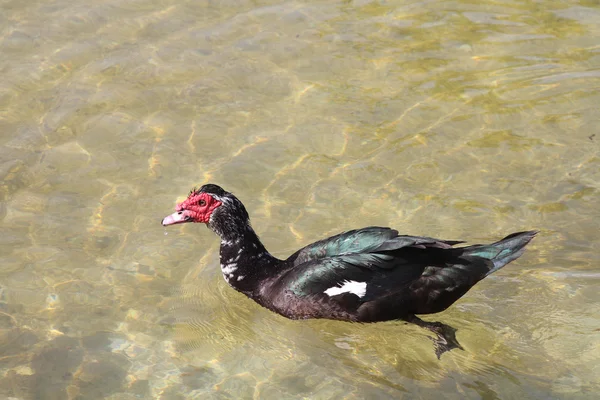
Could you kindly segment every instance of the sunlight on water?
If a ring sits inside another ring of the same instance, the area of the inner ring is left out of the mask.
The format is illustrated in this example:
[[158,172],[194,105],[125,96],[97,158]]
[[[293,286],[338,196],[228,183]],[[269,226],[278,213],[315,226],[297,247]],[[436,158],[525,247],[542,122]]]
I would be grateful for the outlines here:
[[[4,2],[0,16],[0,304],[0,397],[25,399],[164,398],[355,399],[370,398],[535,398],[593,399],[600,390],[600,275],[598,271],[600,166],[597,106],[600,102],[600,6],[594,1],[492,1],[482,2],[330,1],[300,2],[250,1],[186,2],[125,1],[76,2],[53,0],[45,2]],[[437,361],[429,332],[402,322],[353,324],[330,321],[291,321],[267,311],[230,288],[222,278],[218,263],[218,239],[203,226],[187,224],[164,229],[158,224],[195,184],[218,183],[244,201],[256,230],[272,254],[284,258],[303,245],[341,231],[371,225],[393,226],[403,233],[484,243],[527,228],[542,231],[522,258],[480,283],[446,312],[425,318],[455,326],[464,351],[453,350]]]

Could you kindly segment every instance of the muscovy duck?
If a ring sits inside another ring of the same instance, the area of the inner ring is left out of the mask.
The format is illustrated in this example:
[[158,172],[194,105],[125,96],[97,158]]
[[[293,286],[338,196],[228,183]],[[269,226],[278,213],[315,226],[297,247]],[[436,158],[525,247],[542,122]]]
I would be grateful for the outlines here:
[[284,260],[277,259],[267,251],[250,225],[249,216],[241,200],[215,184],[206,184],[198,190],[193,189],[185,200],[176,206],[176,212],[162,219],[162,226],[191,222],[204,223],[221,238],[220,253],[221,270],[228,284],[263,306],[290,319],[322,318],[358,322],[373,322],[399,319],[417,324],[434,332],[437,356],[454,348],[462,348],[455,338],[455,329],[438,322],[425,322],[415,315],[441,312],[450,306],[479,281],[522,255],[524,248],[537,232],[533,231],[514,233],[495,243],[462,247],[452,247],[462,242],[415,236],[398,235],[398,231],[384,227],[369,227],[345,232],[306,246]]

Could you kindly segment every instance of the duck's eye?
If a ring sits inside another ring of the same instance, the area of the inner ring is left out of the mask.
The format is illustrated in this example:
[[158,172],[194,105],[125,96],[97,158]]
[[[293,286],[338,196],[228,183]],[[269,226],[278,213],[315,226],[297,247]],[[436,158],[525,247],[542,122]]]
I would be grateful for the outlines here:
[[198,204],[201,206],[205,206],[206,205],[206,201],[204,199],[200,199]]

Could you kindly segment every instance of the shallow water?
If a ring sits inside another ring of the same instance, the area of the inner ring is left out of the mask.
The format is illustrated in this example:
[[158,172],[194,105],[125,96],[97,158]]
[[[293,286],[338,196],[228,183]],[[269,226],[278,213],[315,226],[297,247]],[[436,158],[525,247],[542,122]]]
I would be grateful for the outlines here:
[[[163,398],[302,399],[385,398],[503,399],[522,398],[593,399],[600,390],[600,232],[600,135],[597,131],[600,96],[600,5],[594,1],[315,1],[311,2],[241,1],[52,1],[0,2],[0,397],[24,399]],[[200,224],[163,229],[158,223],[193,186],[208,182],[219,183],[244,201],[265,244],[274,255],[284,257],[306,243],[340,231],[368,225],[394,226],[404,233],[483,242],[523,229],[542,230],[523,257],[479,284],[447,312],[427,317],[459,328],[457,336],[465,351],[452,351],[437,360],[427,331],[397,322],[363,325],[326,321],[290,321],[265,310],[228,287],[219,273],[217,238]]]

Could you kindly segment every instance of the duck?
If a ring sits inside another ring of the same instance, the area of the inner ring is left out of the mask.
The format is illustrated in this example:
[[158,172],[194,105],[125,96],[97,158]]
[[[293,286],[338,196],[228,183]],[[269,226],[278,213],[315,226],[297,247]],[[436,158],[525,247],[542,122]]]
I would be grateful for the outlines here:
[[297,320],[318,318],[363,323],[397,320],[418,325],[434,333],[435,352],[438,358],[447,351],[462,347],[456,338],[456,329],[440,322],[423,321],[418,315],[441,313],[463,296],[478,282],[520,257],[537,232],[533,230],[514,233],[494,243],[455,247],[466,242],[421,236],[401,235],[393,228],[372,226],[346,231],[303,247],[285,259],[278,259],[268,252],[251,225],[249,215],[243,203],[233,194],[214,184],[206,184],[197,189],[192,189],[185,200],[176,205],[175,212],[162,219],[163,226],[187,223],[203,223],[220,237],[220,267],[225,281],[234,289],[242,293],[260,305],[287,318]]

